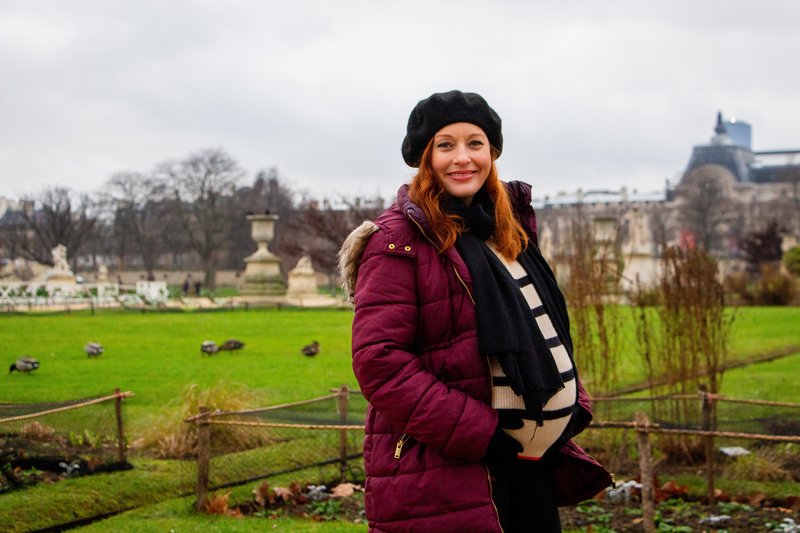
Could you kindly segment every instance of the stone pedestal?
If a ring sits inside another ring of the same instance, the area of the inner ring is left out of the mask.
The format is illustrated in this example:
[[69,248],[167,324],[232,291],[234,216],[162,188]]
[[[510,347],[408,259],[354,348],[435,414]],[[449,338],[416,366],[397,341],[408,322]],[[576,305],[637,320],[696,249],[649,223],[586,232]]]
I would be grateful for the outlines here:
[[78,286],[75,275],[70,271],[62,271],[50,270],[45,275],[45,287],[49,295],[54,295],[58,293],[65,295],[76,293]]
[[241,292],[244,295],[282,295],[286,293],[286,288],[282,280],[280,270],[280,259],[271,253],[267,248],[269,243],[274,237],[274,223],[279,218],[275,215],[250,215],[246,218],[251,222],[251,234],[258,247],[255,253],[244,259],[246,266],[244,277],[244,286]]

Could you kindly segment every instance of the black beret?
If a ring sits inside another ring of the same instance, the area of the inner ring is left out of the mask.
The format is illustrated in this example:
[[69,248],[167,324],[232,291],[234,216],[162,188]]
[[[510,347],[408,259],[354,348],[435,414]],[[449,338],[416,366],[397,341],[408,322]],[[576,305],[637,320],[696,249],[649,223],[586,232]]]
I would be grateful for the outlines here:
[[402,154],[405,161],[410,167],[418,167],[423,151],[432,137],[442,128],[452,123],[467,122],[479,126],[487,136],[491,145],[501,154],[503,141],[500,118],[481,96],[475,93],[466,93],[456,90],[443,93],[436,93],[420,101],[411,112],[407,127],[407,134],[402,143]]

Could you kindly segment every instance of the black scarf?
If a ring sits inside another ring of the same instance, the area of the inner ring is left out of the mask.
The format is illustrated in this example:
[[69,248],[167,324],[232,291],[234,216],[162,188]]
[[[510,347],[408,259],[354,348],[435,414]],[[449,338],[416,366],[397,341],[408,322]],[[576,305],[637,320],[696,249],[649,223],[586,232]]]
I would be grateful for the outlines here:
[[[508,379],[508,383],[515,393],[523,398],[525,406],[525,417],[543,423],[542,406],[565,385],[550,350],[519,287],[506,268],[484,242],[493,234],[495,226],[493,204],[482,189],[468,206],[452,198],[445,207],[448,211],[458,215],[464,220],[466,228],[456,242],[456,247],[472,274],[480,351],[485,355],[496,357]],[[566,305],[551,270],[535,246],[530,245],[517,258],[541,297],[544,307],[570,356],[572,351]]]

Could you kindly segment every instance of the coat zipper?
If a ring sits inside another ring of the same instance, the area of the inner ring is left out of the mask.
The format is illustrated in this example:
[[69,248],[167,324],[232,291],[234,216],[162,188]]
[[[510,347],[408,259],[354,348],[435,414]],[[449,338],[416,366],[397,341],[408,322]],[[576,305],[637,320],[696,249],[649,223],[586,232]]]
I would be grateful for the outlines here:
[[397,442],[396,445],[394,456],[395,459],[399,459],[401,455],[404,444],[410,439],[410,435],[404,433]]
[[501,522],[500,524],[499,512],[493,498],[493,493],[491,479],[491,475],[487,465],[483,464],[483,468],[485,469],[489,490],[490,500],[496,516],[497,520],[501,533],[504,531]]
[[[491,480],[491,476],[487,465],[482,465],[486,473],[486,477],[489,491],[490,501],[494,510],[500,532],[504,532],[499,516],[499,512],[494,501]],[[457,270],[455,264],[452,264],[453,270],[457,278],[464,288],[474,306],[476,304],[471,291]],[[405,434],[397,441],[394,458],[399,460],[403,446],[410,436]],[[435,243],[429,238],[418,222],[411,217],[408,217],[418,228],[421,234],[438,250]],[[486,360],[491,381],[491,368],[487,356]]]
[[469,297],[473,304],[474,305],[475,305],[475,301],[471,292],[466,283],[462,278],[458,272],[455,266],[455,264],[453,264],[453,269],[456,276],[461,283],[464,287]]

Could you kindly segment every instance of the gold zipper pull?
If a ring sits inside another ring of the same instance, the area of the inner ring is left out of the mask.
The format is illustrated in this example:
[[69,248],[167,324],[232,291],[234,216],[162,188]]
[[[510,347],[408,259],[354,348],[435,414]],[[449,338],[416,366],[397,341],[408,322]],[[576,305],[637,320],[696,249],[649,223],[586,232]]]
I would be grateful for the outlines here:
[[395,451],[394,456],[395,459],[399,459],[401,455],[403,446],[408,439],[410,439],[408,435],[405,434],[401,436],[401,437],[397,442]]

